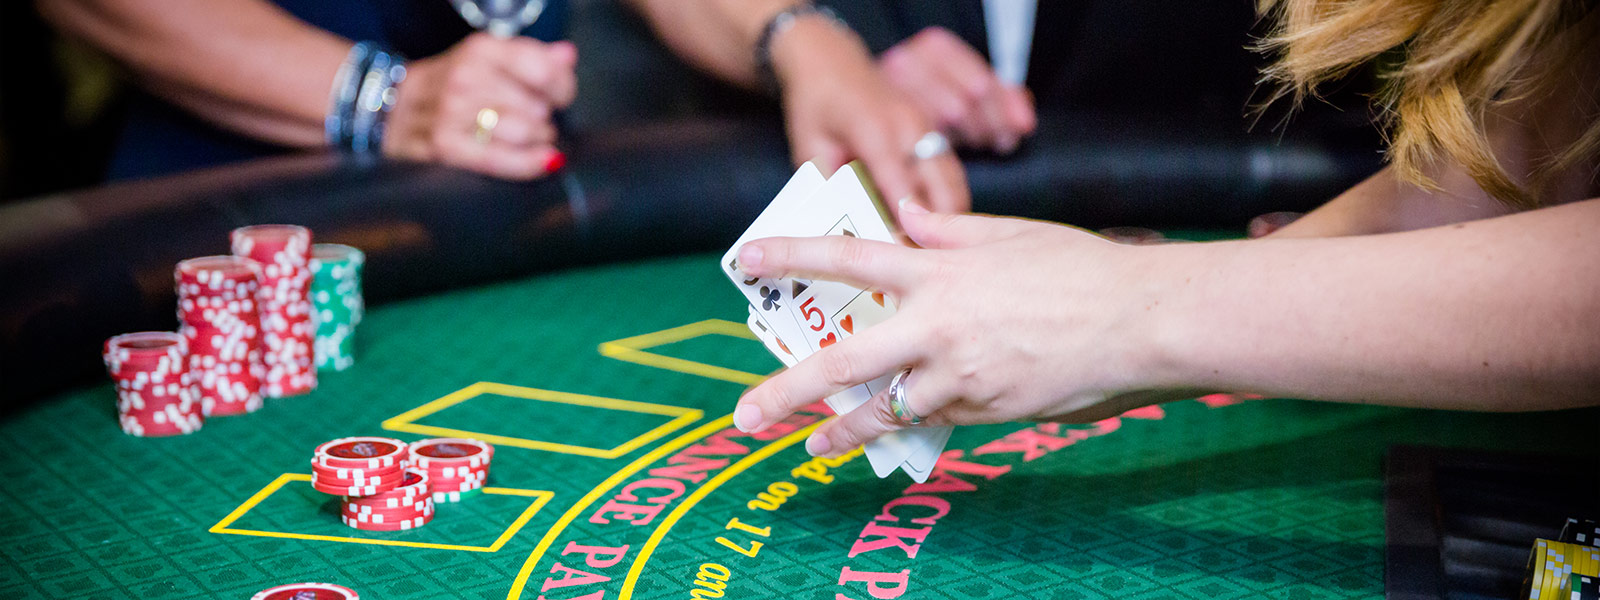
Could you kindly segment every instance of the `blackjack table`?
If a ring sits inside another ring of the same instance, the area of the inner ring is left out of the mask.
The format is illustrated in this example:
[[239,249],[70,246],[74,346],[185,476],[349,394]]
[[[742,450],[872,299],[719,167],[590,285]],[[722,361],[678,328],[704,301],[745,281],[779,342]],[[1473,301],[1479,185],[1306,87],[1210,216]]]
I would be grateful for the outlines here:
[[[803,439],[831,413],[819,402],[759,435],[741,433],[730,424],[735,399],[780,366],[744,326],[745,304],[717,267],[715,254],[697,253],[574,267],[402,299],[372,308],[358,328],[355,366],[321,374],[314,393],[272,400],[256,413],[210,419],[193,435],[137,438],[118,430],[110,381],[88,382],[12,411],[1,424],[0,598],[244,598],[277,584],[326,581],[377,599],[824,598],[1378,598],[1385,593],[1384,456],[1401,444],[1594,459],[1596,410],[1521,414],[1458,413],[1217,394],[1149,407],[1091,424],[1014,423],[957,428],[929,481],[917,485],[901,473],[878,479],[858,451],[833,460],[809,457]],[[430,524],[406,531],[357,531],[340,522],[338,499],[311,489],[308,458],[319,443],[358,434],[399,438],[472,437],[496,446],[486,488],[461,502],[439,504]],[[1172,237],[1218,238],[1232,231],[1172,232]]]

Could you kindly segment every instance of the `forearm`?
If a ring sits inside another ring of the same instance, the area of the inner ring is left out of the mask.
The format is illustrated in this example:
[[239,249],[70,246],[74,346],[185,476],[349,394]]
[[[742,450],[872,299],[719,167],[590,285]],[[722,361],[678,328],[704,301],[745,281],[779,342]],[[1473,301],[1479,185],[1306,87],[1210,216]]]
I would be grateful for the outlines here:
[[221,4],[192,0],[40,0],[40,12],[62,31],[90,42],[129,67],[149,90],[226,128],[279,144],[305,147],[323,144],[322,125],[332,80],[351,43],[298,20],[270,3],[259,0],[238,0]]
[[1392,167],[1386,167],[1317,209],[1272,234],[1272,238],[1336,237],[1407,231],[1503,215],[1510,211],[1506,206],[1483,193],[1470,179],[1459,173],[1447,173],[1440,183],[1445,186],[1443,190],[1430,191],[1399,181],[1394,175]]
[[1537,410],[1594,404],[1600,385],[1600,251],[1600,198],[1558,207],[1414,232],[1341,239],[1277,239],[1151,248],[1192,266],[1156,295],[1161,300],[1146,323],[1158,357],[1148,370],[1154,386],[1237,389],[1279,396],[1474,410]]

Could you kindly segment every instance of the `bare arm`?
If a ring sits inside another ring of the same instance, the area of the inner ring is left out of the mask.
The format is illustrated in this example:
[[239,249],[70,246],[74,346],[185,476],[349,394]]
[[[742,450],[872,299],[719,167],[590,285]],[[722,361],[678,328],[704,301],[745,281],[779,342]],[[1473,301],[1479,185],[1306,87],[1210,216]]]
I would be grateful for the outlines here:
[[220,3],[201,0],[37,0],[42,15],[59,29],[101,48],[128,67],[154,93],[221,126],[246,135],[289,146],[310,147],[323,144],[322,124],[334,75],[352,43],[296,19],[292,15],[263,0],[235,0]]
[[723,79],[752,89],[757,87],[758,79],[752,59],[754,49],[765,25],[778,13],[800,2],[796,0],[626,0],[650,23],[657,34],[677,54],[693,64]]
[[1448,187],[1442,191],[1428,191],[1398,180],[1392,167],[1387,167],[1303,217],[1270,235],[1275,238],[1290,238],[1349,236],[1412,230],[1509,214],[1512,209],[1483,193],[1471,179],[1459,173],[1447,180]]
[[1600,197],[1572,204],[1484,220],[1396,234],[1328,239],[1277,239],[1209,244],[1190,257],[1195,276],[1182,278],[1150,323],[1160,358],[1155,384],[1241,389],[1282,396],[1366,401],[1405,406],[1502,411],[1549,409],[1592,404],[1600,379],[1600,251]]

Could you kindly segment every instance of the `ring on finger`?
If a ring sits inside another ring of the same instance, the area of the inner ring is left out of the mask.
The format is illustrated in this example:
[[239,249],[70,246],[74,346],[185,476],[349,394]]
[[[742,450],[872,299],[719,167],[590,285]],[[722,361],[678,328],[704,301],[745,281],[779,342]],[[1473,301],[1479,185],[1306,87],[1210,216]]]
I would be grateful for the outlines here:
[[475,120],[475,139],[480,144],[487,144],[493,139],[493,131],[498,124],[499,120],[499,116],[498,111],[492,108],[486,107],[478,111]]
[[937,131],[929,131],[915,142],[912,149],[912,156],[919,160],[928,160],[949,152],[951,148],[949,138]]
[[905,368],[893,377],[889,385],[888,400],[891,411],[897,420],[902,424],[909,426],[919,425],[924,420],[910,407],[907,395],[907,388],[905,380],[911,372],[911,368]]

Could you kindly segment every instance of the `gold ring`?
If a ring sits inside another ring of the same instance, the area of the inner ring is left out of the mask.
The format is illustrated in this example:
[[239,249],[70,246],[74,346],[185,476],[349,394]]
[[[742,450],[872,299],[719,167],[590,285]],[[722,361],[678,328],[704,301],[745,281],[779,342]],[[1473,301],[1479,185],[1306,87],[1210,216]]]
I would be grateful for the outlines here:
[[494,128],[498,125],[499,115],[495,109],[486,107],[477,112],[475,122],[476,126],[475,137],[479,144],[487,144],[492,140]]

